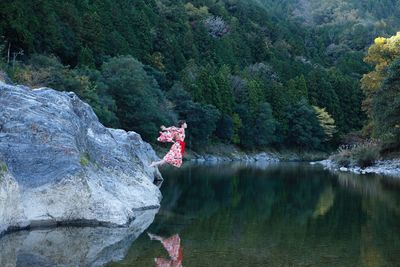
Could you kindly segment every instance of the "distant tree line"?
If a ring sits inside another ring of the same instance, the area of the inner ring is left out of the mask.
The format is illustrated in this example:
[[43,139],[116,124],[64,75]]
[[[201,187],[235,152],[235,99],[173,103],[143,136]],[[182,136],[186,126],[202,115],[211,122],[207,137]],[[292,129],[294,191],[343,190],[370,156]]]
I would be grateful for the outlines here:
[[[274,1],[204,0],[182,1],[148,0],[97,0],[93,1],[61,0],[14,1],[0,3],[1,65],[17,83],[23,83],[34,87],[47,86],[60,90],[74,91],[92,106],[104,125],[138,131],[148,142],[155,142],[160,124],[172,124],[182,117],[188,121],[189,146],[196,148],[214,141],[235,144],[245,149],[280,148],[326,149],[337,143],[341,135],[362,128],[366,118],[361,108],[364,97],[359,81],[371,68],[362,61],[372,30],[376,31],[377,27],[359,29],[355,20],[340,24],[340,17],[320,28],[316,13],[311,19],[295,17],[294,1]],[[334,11],[350,19],[344,8]],[[15,55],[14,65],[9,62],[9,54]],[[381,25],[382,31],[392,31],[388,26]],[[357,6],[361,12],[366,12],[370,8]],[[359,42],[355,38],[367,38]],[[267,3],[269,8],[260,8]]]

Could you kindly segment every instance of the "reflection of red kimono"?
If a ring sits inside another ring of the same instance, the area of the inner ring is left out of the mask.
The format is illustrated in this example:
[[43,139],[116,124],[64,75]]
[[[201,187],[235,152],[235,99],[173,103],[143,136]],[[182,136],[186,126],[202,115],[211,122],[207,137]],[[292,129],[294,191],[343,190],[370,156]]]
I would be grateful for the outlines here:
[[163,142],[174,142],[174,143],[167,154],[165,155],[163,159],[168,163],[176,167],[180,167],[182,163],[182,160],[185,148],[185,141],[184,143],[185,135],[185,129],[183,128],[178,128],[173,126],[171,127],[165,128],[164,131],[160,132],[160,136],[157,139],[158,141]]
[[148,233],[149,237],[153,240],[157,240],[161,242],[164,247],[167,251],[170,257],[170,259],[159,258],[155,258],[155,262],[157,267],[182,267],[183,255],[183,250],[180,244],[180,238],[178,234],[172,236],[168,238],[165,238]]

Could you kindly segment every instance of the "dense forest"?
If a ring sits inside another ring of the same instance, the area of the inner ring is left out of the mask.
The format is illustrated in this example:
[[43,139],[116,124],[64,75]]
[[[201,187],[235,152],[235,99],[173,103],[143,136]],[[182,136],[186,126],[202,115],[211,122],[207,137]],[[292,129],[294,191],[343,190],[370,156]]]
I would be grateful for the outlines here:
[[188,122],[188,145],[194,149],[212,142],[234,144],[244,149],[283,148],[298,148],[312,150],[326,150],[337,146],[348,133],[358,132],[363,138],[381,138],[388,150],[398,149],[400,142],[400,34],[393,37],[400,28],[400,2],[393,0],[256,0],[250,1],[228,0],[33,0],[13,0],[0,2],[0,31],[1,67],[14,82],[37,87],[47,86],[60,90],[74,91],[92,106],[101,121],[107,126],[137,131],[147,141],[154,143],[160,126],[174,123],[180,118]]

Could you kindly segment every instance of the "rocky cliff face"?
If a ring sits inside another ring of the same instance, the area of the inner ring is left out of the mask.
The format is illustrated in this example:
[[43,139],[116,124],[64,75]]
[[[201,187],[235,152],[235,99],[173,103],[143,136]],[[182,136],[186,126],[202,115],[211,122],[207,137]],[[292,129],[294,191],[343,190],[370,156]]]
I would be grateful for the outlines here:
[[90,106],[79,99],[74,93],[60,92],[47,88],[32,90],[26,87],[6,85],[0,82],[0,233],[11,227],[16,227],[83,222],[93,224],[126,225],[133,219],[135,210],[157,208],[161,198],[160,190],[153,183],[154,177],[160,177],[159,171],[146,166],[157,157],[151,146],[143,141],[139,134],[105,127],[100,123]]

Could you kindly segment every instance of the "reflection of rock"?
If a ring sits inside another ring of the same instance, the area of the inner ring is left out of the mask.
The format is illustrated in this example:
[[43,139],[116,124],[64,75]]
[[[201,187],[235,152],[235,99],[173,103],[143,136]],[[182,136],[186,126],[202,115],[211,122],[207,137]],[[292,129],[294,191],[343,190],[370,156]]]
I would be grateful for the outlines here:
[[154,177],[160,176],[157,170],[147,167],[148,163],[157,158],[151,146],[142,140],[139,134],[105,127],[100,123],[90,106],[82,101],[73,93],[60,92],[46,88],[32,90],[26,87],[6,85],[0,81],[0,233],[6,229],[14,227],[69,223],[79,221],[115,225],[123,225],[129,222],[133,215],[133,209],[153,208],[158,207],[161,196],[159,189],[153,183]]
[[0,266],[5,267],[22,266],[36,267],[57,266],[103,266],[112,261],[122,260],[132,243],[153,221],[157,210],[140,211],[135,214],[135,218],[131,223],[129,227],[119,228],[93,227],[63,227],[48,229],[15,232],[5,236],[0,239]]

